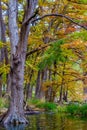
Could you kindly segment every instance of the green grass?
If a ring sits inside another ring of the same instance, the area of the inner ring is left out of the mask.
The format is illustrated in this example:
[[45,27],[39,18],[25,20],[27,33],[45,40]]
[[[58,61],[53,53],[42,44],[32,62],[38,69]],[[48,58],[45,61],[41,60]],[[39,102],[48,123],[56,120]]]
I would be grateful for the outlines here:
[[70,104],[72,105],[68,105],[67,108],[67,113],[70,113],[72,115],[77,115],[83,117],[87,117],[87,104],[77,104],[79,105],[75,104]]
[[57,108],[58,112],[62,113],[66,113],[67,112],[67,108],[66,105],[61,105],[63,106],[59,105],[58,106]]
[[[55,111],[61,113],[65,113],[70,114],[74,116],[87,117],[87,104],[82,104],[80,103],[76,104],[74,103],[70,104],[66,105],[68,104],[62,105],[56,105],[56,104],[51,102],[47,102],[35,99],[31,99],[33,100],[29,100],[27,101],[28,105],[33,105],[37,108],[44,109],[47,111]],[[3,102],[2,104],[0,100],[0,105],[1,103],[3,107]]]
[[33,105],[37,108],[44,109],[47,111],[51,111],[49,110],[55,111],[53,110],[57,109],[57,105],[54,103],[50,102],[46,102],[42,100],[34,99],[30,99],[32,100],[28,100],[27,103],[29,105]]
[[36,105],[41,102],[39,99],[31,99],[27,101],[27,104],[32,105]]
[[83,105],[79,107],[79,112],[82,117],[87,117],[87,104],[83,104]]
[[49,110],[53,111],[57,109],[57,107],[55,103],[47,102],[42,102],[44,103],[40,103],[36,105],[36,107],[44,109],[47,111],[51,111]]
[[69,104],[71,105],[67,105],[66,110],[67,108],[67,112],[73,115],[76,115],[77,114],[79,109],[79,105],[75,104]]

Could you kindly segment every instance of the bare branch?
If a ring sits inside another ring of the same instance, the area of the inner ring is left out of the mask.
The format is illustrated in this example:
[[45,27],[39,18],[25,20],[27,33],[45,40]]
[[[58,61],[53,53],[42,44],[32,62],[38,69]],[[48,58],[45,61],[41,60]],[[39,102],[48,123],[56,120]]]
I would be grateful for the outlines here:
[[[53,16],[58,17],[62,17],[77,25],[80,26],[80,27],[85,29],[86,31],[87,29],[87,27],[83,25],[82,25],[75,21],[75,19],[73,19],[68,16],[61,14],[57,14],[53,13],[51,14],[47,14],[38,18],[37,18],[31,21],[33,22],[43,19],[47,17]],[[27,21],[28,21],[28,20],[27,19]]]

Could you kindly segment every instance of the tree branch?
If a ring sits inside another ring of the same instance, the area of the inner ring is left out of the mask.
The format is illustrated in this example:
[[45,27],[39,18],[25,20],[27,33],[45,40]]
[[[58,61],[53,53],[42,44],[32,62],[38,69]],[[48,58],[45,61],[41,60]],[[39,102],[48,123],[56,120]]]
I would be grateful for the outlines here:
[[[52,13],[54,14],[48,14],[40,17],[33,20],[32,19],[36,16],[37,12],[35,14],[30,17],[25,21],[24,21],[22,25],[27,23],[27,25],[29,21],[32,20],[32,22],[36,22],[37,21],[45,18],[46,17],[54,16],[57,17],[61,17],[65,18],[75,24],[85,29],[86,31],[87,29],[87,27],[76,22],[74,21],[76,20],[74,20],[68,16],[62,14],[58,14]],[[51,44],[46,44],[48,45],[42,46],[31,51],[26,54],[26,58],[27,57],[32,54],[36,52],[45,48]]]
[[50,45],[51,44],[46,44],[46,45],[39,47],[31,51],[26,54],[26,58],[30,55],[34,53],[43,49],[44,49]]
[[22,23],[22,26],[29,23],[29,21],[33,19],[33,17],[34,19],[37,14],[38,14],[38,10],[36,10],[33,15],[26,20]]
[[[74,18],[74,20],[68,16],[61,14],[57,14],[53,13],[51,14],[47,14],[38,18],[37,18],[33,20],[32,21],[32,22],[36,22],[37,21],[45,18],[51,16],[59,17],[63,17],[64,18],[77,25],[80,26],[80,27],[85,29],[86,31],[87,29],[87,27],[76,22]],[[28,19],[27,22],[29,21]]]

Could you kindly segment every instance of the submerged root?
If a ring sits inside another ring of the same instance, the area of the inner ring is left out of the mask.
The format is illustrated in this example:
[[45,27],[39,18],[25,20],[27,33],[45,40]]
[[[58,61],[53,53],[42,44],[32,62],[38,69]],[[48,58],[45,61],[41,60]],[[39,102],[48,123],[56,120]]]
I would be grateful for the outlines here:
[[3,115],[2,116],[0,119],[0,121],[3,125],[12,124],[16,126],[16,125],[21,124],[28,124],[28,122],[24,116],[19,114],[13,113],[15,114],[11,114],[7,112],[8,113],[6,113]]
[[8,112],[9,111],[5,112],[4,113],[0,115],[0,125],[2,123]]

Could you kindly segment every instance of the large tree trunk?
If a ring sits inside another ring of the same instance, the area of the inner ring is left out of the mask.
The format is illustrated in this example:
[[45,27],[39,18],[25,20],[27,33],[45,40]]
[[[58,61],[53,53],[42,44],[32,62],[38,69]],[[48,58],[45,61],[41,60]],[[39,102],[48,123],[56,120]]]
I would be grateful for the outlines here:
[[24,76],[23,78],[24,74],[23,75],[24,71],[24,58],[19,59],[21,60],[19,64],[17,63],[16,65],[14,58],[13,61],[14,65],[13,63],[13,69],[11,71],[11,98],[10,107],[8,112],[5,118],[4,119],[4,124],[11,123],[26,123],[26,120],[24,116],[23,103],[23,98],[24,100],[23,93],[23,82]]
[[37,0],[27,0],[25,12],[23,22],[20,31],[20,37],[18,34],[18,28],[16,18],[17,20],[17,16],[18,10],[17,12],[18,6],[17,8],[18,4],[17,0],[9,0],[9,27],[10,33],[11,51],[11,69],[10,73],[11,77],[11,99],[9,109],[6,115],[2,120],[4,124],[6,124],[13,123],[11,124],[25,123],[23,124],[27,123],[27,121],[24,115],[23,104],[24,94],[23,96],[23,91],[24,73],[24,69],[25,61],[27,46],[27,41],[30,28],[31,24],[31,21],[27,19],[29,19],[34,15],[34,11],[37,4]]

